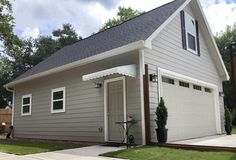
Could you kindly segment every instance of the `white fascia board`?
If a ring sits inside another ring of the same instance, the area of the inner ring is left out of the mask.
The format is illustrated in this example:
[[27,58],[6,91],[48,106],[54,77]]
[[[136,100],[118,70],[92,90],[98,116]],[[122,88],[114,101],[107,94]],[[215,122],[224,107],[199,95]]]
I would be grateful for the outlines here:
[[152,49],[152,44],[153,38],[154,40],[156,36],[170,23],[180,12],[182,10],[189,4],[191,0],[185,0],[187,1],[183,3],[170,17],[154,32],[145,40],[145,46],[151,49]]
[[200,12],[200,14],[204,22],[208,32],[210,36],[209,37],[211,40],[214,47],[214,50],[215,48],[217,54],[216,55],[219,61],[220,62],[216,64],[220,65],[220,68],[221,66],[224,72],[224,76],[223,78],[221,74],[221,76],[222,80],[226,80],[226,81],[230,79],[229,75],[227,71],[222,58],[216,43],[212,32],[208,23],[206,17],[204,13],[201,5],[199,0],[194,1],[196,2]]
[[41,77],[49,75],[55,73],[63,71],[74,68],[80,66],[97,61],[101,60],[118,55],[135,50],[138,50],[145,47],[145,44],[143,40],[140,40],[126,45],[121,47],[116,48],[102,53],[89,57],[84,59],[73,62],[62,66],[45,71],[28,77],[18,80],[11,82],[3,86],[6,88],[11,87],[12,87],[17,84],[25,82],[31,80]]

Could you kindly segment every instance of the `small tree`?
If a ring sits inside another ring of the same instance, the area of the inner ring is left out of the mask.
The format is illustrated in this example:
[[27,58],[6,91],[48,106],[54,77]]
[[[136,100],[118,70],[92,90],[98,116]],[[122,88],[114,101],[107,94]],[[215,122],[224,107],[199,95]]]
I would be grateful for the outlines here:
[[225,125],[230,126],[232,126],[232,116],[230,111],[227,106],[226,108],[225,106]]
[[167,123],[168,112],[166,107],[165,104],[165,103],[162,97],[161,97],[158,107],[156,109],[156,113],[155,111],[156,115],[156,119],[155,119],[158,129],[165,129],[165,127]]

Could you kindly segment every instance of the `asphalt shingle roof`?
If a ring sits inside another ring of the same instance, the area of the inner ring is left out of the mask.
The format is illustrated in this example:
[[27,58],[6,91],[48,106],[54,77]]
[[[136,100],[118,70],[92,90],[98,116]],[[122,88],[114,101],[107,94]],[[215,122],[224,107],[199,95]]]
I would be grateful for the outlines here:
[[134,42],[141,40],[145,40],[162,24],[187,0],[176,0],[152,10],[134,18],[121,24],[106,30],[79,41],[71,45],[65,47],[56,52],[46,59],[37,65],[15,79],[14,81],[22,79],[39,73],[71,63],[85,58],[99,54],[103,52],[111,50],[128,44]]

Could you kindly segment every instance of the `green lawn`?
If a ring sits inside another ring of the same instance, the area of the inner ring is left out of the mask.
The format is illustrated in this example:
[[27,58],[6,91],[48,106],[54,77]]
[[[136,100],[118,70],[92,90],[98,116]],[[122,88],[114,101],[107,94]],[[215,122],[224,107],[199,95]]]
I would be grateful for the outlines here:
[[236,126],[233,126],[232,134],[236,134]]
[[101,156],[104,156],[116,158],[123,158],[131,160],[236,160],[236,153],[224,152],[204,152],[194,151],[175,149],[164,148],[158,147],[147,146],[143,147],[132,149],[114,152],[106,153]]
[[59,150],[66,149],[81,147],[77,144],[61,143],[43,142],[24,141],[11,141],[5,142],[5,141],[1,143],[1,140],[0,143],[0,152],[10,153],[12,154],[21,155],[37,153],[44,152]]

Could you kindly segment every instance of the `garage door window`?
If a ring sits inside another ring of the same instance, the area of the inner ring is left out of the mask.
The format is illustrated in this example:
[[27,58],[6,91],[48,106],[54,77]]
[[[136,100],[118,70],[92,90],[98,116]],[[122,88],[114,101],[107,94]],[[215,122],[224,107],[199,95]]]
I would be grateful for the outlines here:
[[163,76],[162,78],[162,82],[170,84],[175,84],[174,79],[173,79],[166,77]]
[[179,82],[179,86],[189,88],[189,83],[188,83],[181,81]]
[[197,90],[201,91],[202,89],[202,87],[197,85],[193,85],[193,87],[196,91]]
[[211,89],[207,88],[205,88],[205,92],[211,93]]

